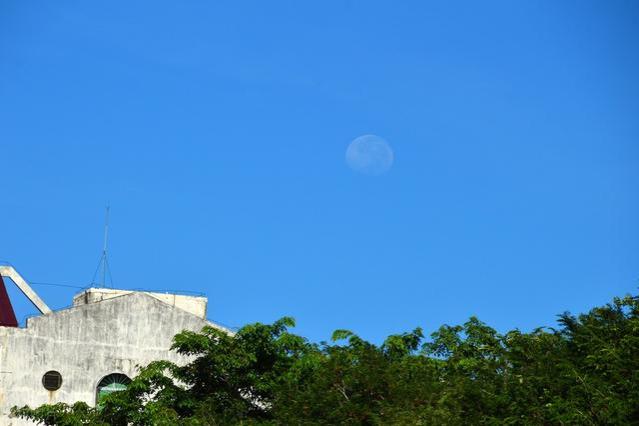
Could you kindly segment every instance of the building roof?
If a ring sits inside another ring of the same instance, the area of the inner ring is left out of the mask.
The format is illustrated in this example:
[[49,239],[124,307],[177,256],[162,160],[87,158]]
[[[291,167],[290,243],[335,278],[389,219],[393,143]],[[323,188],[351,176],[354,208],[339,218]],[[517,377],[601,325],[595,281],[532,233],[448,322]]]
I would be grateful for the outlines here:
[[165,303],[188,312],[201,318],[206,320],[208,299],[202,296],[192,296],[169,293],[165,293],[142,291],[137,291],[107,288],[89,288],[75,295],[73,299],[73,306],[78,306],[97,303],[114,298],[136,293],[142,293],[150,296]]

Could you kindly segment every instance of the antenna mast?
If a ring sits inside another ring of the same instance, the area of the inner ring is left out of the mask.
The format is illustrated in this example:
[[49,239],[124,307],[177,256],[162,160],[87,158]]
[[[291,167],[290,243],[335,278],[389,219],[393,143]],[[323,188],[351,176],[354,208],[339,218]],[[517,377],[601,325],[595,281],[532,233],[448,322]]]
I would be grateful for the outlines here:
[[103,260],[103,277],[102,284],[104,288],[106,285],[106,276],[108,265],[107,259],[108,237],[109,218],[110,206],[106,206],[106,210],[105,227],[103,252],[102,256]]
[[96,284],[95,280],[98,273],[102,269],[102,281],[100,285],[105,288],[107,287],[107,273],[109,276],[111,285],[111,289],[113,286],[113,282],[108,262],[108,234],[109,222],[110,206],[106,206],[106,211],[104,233],[104,241],[102,254],[99,261],[98,266],[95,272],[92,280],[92,284]]

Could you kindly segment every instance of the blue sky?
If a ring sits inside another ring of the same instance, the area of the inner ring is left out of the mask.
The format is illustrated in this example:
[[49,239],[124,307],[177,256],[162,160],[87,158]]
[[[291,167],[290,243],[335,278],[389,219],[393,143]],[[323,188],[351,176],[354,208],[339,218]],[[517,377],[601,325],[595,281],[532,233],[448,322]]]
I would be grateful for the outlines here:
[[[566,310],[580,312],[638,288],[639,270],[639,3],[633,2],[547,1],[527,2],[64,2],[3,1],[0,7],[0,260],[10,261],[31,281],[84,286],[91,281],[101,250],[105,204],[112,205],[110,259],[115,287],[205,292],[210,299],[209,318],[233,326],[290,315],[298,319],[297,331],[315,340],[327,339],[335,328],[348,328],[373,341],[421,325],[428,333],[444,323],[460,323],[473,314],[501,331],[554,324],[555,315]],[[391,171],[379,176],[360,175],[346,166],[344,155],[350,141],[364,134],[377,134],[391,144],[396,158]],[[67,306],[75,288],[33,285],[53,308]],[[19,318],[33,311],[17,300]]]

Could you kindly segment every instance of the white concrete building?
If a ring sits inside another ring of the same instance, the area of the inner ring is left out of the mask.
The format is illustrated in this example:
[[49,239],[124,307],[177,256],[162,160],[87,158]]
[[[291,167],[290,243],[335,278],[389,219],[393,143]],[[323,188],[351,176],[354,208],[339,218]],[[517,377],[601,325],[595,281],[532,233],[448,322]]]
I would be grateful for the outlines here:
[[[27,405],[34,407],[48,403],[83,401],[93,407],[103,394],[122,388],[137,373],[137,366],[143,366],[154,360],[169,360],[179,363],[187,361],[170,350],[173,336],[183,330],[199,331],[207,324],[229,331],[206,320],[207,299],[203,297],[98,288],[90,288],[73,297],[73,307],[52,312],[38,297],[39,306],[34,302],[42,314],[28,319],[25,327],[0,326],[0,425],[23,426],[31,423],[8,417],[10,407]],[[10,277],[28,298],[31,290],[21,277],[5,267],[0,267],[0,298],[6,295],[1,276]],[[0,303],[5,318],[8,312],[5,305]]]

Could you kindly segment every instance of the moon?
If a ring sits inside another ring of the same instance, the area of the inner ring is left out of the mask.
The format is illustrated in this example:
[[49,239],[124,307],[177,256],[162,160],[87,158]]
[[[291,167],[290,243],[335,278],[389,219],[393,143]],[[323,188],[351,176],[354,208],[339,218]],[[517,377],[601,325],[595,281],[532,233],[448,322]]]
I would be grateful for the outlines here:
[[394,158],[394,154],[389,144],[382,138],[375,135],[370,134],[360,136],[353,140],[347,148],[345,157],[347,165],[352,169],[357,172],[368,175],[380,175],[390,170],[393,164]]

